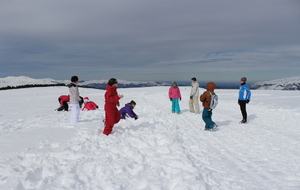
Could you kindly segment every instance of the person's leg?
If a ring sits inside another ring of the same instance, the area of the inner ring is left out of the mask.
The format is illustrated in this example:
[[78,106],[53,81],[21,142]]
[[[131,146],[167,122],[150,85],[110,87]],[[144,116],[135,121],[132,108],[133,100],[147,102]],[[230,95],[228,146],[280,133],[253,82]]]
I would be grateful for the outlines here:
[[190,112],[195,112],[194,108],[193,101],[192,99],[189,99],[189,106]]
[[205,127],[206,129],[210,129],[214,127],[215,123],[213,122],[211,118],[212,116],[212,111],[208,111],[210,110],[206,108],[204,108],[202,114],[202,118],[206,125]]
[[175,99],[172,99],[172,108],[171,109],[172,113],[175,113]]
[[69,107],[67,102],[63,102],[63,107],[65,111],[69,111],[68,110]]
[[121,116],[117,108],[115,108],[114,113],[114,124],[116,124],[120,121],[121,117]]
[[105,122],[105,126],[103,132],[103,134],[108,135],[112,132],[114,125],[118,123],[120,121],[121,117],[121,116],[117,108],[112,108],[114,109],[110,109],[106,110],[105,114],[106,114]]
[[[60,107],[55,110],[57,111],[61,111],[65,108],[62,106],[60,106]],[[60,100],[62,99],[58,98],[58,101],[60,105]]]
[[195,106],[195,112],[196,114],[200,114],[199,102],[198,97],[193,97],[193,103]]
[[180,113],[181,112],[180,109],[179,103],[179,99],[174,99],[174,105],[175,111],[176,113]]
[[108,135],[112,132],[112,129],[114,125],[114,116],[113,114],[115,113],[111,113],[111,110],[106,110],[105,113],[105,126],[103,132],[103,134]]
[[121,119],[126,119],[126,113],[121,113],[123,114],[119,114],[121,115]]
[[239,101],[240,105],[240,108],[243,118],[242,122],[247,122],[247,118],[246,105],[246,101]]
[[79,104],[72,104],[70,105],[71,109],[71,123],[78,123],[79,118],[80,110]]

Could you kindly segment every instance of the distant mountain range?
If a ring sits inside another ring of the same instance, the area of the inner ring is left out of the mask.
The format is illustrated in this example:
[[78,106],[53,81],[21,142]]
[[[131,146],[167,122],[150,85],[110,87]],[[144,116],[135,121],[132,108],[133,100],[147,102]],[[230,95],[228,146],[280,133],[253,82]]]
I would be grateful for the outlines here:
[[[39,84],[37,85],[62,84],[69,84],[71,80],[56,80],[49,78],[39,79],[35,79],[25,76],[20,76],[16,77],[12,76],[11,76],[4,78],[0,78],[0,88],[6,87],[9,86],[14,87],[26,85],[32,85]],[[157,82],[150,81],[148,82],[140,82],[132,81],[118,80],[118,87],[121,88],[143,87],[158,86],[168,86],[172,84]],[[79,85],[95,88],[100,89],[105,89],[106,83],[107,85],[107,80],[91,80],[89,81],[79,81]]]
[[269,90],[300,90],[300,76],[294,76],[296,77],[292,77],[280,79],[268,81],[260,82],[255,83],[250,85],[251,89]]
[[[8,86],[15,87],[27,85],[48,85],[69,84],[71,80],[55,80],[50,78],[38,79],[34,79],[29,77],[23,76],[13,77],[15,76],[11,76],[4,78],[0,78],[0,89]],[[300,76],[293,77],[274,80],[254,83],[250,85],[251,89],[268,90],[300,90]],[[170,86],[170,83],[162,82],[155,82],[151,81],[147,82],[127,81],[123,80],[118,80],[119,83],[118,86],[120,88],[147,87],[156,86]],[[100,89],[105,89],[106,83],[107,85],[107,80],[91,80],[89,81],[80,81],[78,85],[85,86]],[[222,88],[231,88],[225,86]],[[237,88],[239,87],[234,87]]]

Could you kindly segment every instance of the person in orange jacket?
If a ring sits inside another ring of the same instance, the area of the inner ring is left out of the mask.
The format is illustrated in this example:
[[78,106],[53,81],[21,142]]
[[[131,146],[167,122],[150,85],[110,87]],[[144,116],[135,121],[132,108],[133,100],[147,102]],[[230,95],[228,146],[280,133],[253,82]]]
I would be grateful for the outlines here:
[[202,118],[205,123],[205,130],[214,130],[214,129],[219,126],[215,124],[216,123],[212,121],[212,108],[210,107],[211,101],[211,94],[215,94],[214,89],[215,91],[216,85],[214,82],[210,82],[208,83],[207,84],[207,88],[206,86],[207,91],[203,92],[204,93],[200,96],[200,100],[202,103],[203,107]]
[[103,134],[108,135],[111,133],[114,126],[116,124],[120,121],[121,116],[117,108],[117,106],[120,106],[119,101],[119,99],[123,98],[125,96],[117,94],[117,87],[118,83],[117,79],[113,78],[111,78],[108,82],[106,87],[105,100],[104,111],[105,109],[105,118],[104,123],[105,121],[105,126],[103,132]]
[[98,109],[98,105],[92,101],[90,101],[88,97],[86,97],[82,100],[84,100],[84,108],[83,106],[82,111],[87,111],[94,110]]

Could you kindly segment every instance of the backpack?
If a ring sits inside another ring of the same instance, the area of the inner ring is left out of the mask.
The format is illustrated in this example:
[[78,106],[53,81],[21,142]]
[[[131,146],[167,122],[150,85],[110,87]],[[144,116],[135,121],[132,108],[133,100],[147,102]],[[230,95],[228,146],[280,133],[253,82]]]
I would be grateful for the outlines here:
[[215,109],[218,104],[218,96],[216,94],[212,94],[212,93],[208,91],[208,92],[211,96],[210,109]]

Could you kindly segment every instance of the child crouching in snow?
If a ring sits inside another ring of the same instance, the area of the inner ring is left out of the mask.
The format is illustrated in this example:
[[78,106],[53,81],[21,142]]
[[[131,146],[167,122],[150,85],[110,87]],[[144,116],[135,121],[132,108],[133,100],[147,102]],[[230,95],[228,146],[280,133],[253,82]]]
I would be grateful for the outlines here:
[[60,107],[55,110],[57,111],[61,111],[65,110],[63,111],[68,111],[69,105],[68,107],[68,102],[70,102],[70,95],[62,95],[58,98],[59,104],[60,102]]
[[135,120],[138,119],[138,116],[135,114],[133,110],[136,105],[136,102],[132,100],[131,102],[126,104],[124,107],[119,110],[119,111],[121,115],[121,119],[126,119],[127,113],[131,118],[135,118]]
[[82,100],[84,100],[84,108],[83,106],[82,111],[87,111],[94,110],[98,109],[98,105],[92,101],[90,101],[88,97],[86,97]]

